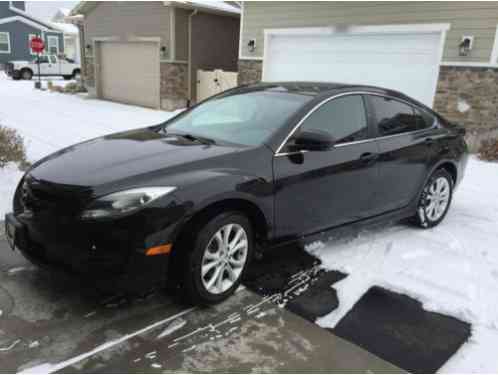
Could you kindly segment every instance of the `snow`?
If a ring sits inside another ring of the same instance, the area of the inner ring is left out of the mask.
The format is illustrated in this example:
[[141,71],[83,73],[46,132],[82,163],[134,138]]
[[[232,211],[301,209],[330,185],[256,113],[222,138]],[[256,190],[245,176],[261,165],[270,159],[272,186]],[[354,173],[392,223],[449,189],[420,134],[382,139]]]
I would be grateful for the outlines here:
[[320,326],[333,328],[371,286],[377,285],[410,296],[422,302],[425,309],[453,316],[472,324],[472,334],[470,339],[439,371],[443,373],[498,372],[495,347],[498,342],[498,310],[496,306],[498,299],[498,189],[498,164],[485,162],[471,157],[462,184],[455,193],[450,211],[444,221],[437,227],[427,230],[400,224],[378,230],[365,231],[353,239],[333,240],[325,244],[314,243],[307,247],[308,251],[321,259],[325,268],[346,272],[350,276],[333,285],[338,292],[340,303],[338,309],[316,321]]
[[51,22],[51,25],[55,28],[61,31],[65,34],[77,35],[79,32],[78,27],[72,24],[59,22]]
[[[92,138],[115,132],[162,123],[177,112],[168,112],[88,98],[88,95],[73,95],[34,90],[34,81],[14,81],[6,76],[4,72],[0,72],[0,96],[2,103],[0,107],[0,125],[16,129],[24,139],[28,161],[33,162],[62,148]],[[11,211],[11,203],[15,188],[22,175],[14,164],[9,164],[6,168],[0,169],[0,221],[6,212]],[[70,82],[57,78],[43,80],[43,88],[50,80],[56,85],[64,85]]]

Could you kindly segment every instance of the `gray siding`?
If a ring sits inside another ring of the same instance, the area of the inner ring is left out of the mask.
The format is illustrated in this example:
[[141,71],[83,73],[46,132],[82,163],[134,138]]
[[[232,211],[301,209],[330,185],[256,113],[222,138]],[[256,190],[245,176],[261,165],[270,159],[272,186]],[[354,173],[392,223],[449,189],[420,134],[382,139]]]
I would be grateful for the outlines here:
[[239,18],[202,13],[199,13],[192,18],[192,53],[191,68],[192,79],[191,83],[192,91],[192,99],[195,100],[196,96],[196,73],[198,69],[203,69],[207,70],[216,69],[221,69],[227,71],[237,71],[238,51],[238,44],[240,28],[240,22]]
[[188,58],[188,23],[189,15],[193,11],[177,8],[175,10],[175,45],[176,55],[174,58],[177,60],[182,60],[186,61]]
[[[263,30],[267,28],[318,27],[349,24],[360,25],[431,23],[450,23],[451,27],[447,34],[444,51],[443,61],[476,62],[489,63],[498,21],[498,2],[364,2],[254,2],[248,1],[243,4],[243,26],[241,48],[243,57],[262,57],[264,40]],[[473,49],[470,56],[462,57],[458,56],[458,45],[463,35],[471,35],[475,37]],[[249,53],[246,46],[250,39],[256,39],[257,47],[255,53]]]
[[168,57],[170,52],[170,18],[169,14],[170,8],[165,6],[163,2],[140,2],[131,1],[127,2],[99,2],[85,17],[85,41],[84,45],[93,43],[93,38],[104,37],[118,37],[124,39],[131,37],[159,37],[161,40],[161,46],[166,46]]

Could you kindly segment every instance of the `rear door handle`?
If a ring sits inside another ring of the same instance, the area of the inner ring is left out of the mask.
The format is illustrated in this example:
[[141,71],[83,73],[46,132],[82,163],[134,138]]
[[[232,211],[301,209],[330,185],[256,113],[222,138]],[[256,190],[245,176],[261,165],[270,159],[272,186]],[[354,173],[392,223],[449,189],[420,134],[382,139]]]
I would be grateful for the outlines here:
[[426,138],[424,142],[427,146],[432,146],[435,142],[433,138]]
[[360,160],[364,162],[372,162],[377,160],[379,156],[377,153],[376,153],[366,152],[368,153],[364,153],[360,156]]

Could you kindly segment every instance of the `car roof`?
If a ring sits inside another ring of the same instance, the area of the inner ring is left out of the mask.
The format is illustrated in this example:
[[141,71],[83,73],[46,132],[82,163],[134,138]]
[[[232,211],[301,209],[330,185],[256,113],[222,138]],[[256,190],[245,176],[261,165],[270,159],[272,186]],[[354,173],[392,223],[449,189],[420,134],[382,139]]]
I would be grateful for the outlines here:
[[398,91],[370,85],[352,84],[332,82],[308,81],[278,81],[276,82],[262,82],[238,87],[233,91],[238,92],[252,92],[256,91],[277,92],[293,94],[300,94],[310,96],[316,99],[340,93],[355,91],[363,91],[372,93],[376,93],[401,99],[409,102],[415,105],[423,107],[427,109],[425,105],[414,99]]

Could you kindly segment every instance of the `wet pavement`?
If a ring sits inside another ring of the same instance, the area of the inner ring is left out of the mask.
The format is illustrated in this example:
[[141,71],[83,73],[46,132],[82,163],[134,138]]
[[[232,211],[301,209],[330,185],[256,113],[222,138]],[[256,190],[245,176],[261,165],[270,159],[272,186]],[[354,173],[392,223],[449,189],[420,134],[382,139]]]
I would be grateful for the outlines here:
[[263,298],[243,288],[227,301],[211,308],[197,308],[183,305],[161,290],[141,297],[103,296],[73,279],[52,275],[31,265],[17,252],[12,252],[0,233],[0,372],[95,372],[106,373],[129,372],[271,372],[401,372],[398,368],[288,311],[278,306],[273,298]]

